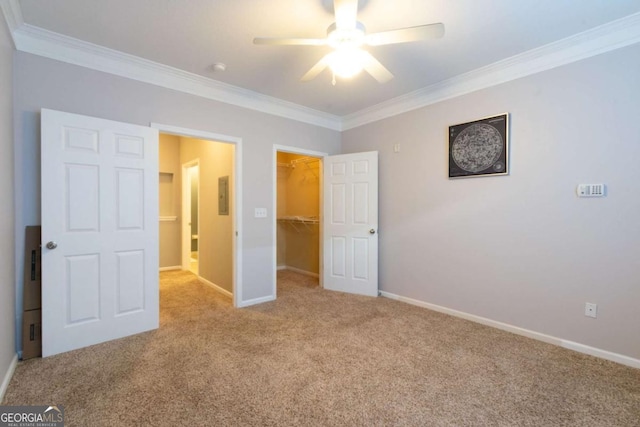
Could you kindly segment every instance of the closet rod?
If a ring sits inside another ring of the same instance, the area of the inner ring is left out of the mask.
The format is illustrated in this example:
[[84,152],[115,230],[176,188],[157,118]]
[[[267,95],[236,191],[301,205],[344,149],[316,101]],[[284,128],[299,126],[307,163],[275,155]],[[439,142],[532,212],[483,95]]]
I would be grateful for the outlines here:
[[286,216],[278,218],[279,222],[288,224],[292,226],[296,231],[300,231],[295,224],[300,224],[304,225],[306,229],[311,229],[311,225],[319,224],[319,218],[316,216]]

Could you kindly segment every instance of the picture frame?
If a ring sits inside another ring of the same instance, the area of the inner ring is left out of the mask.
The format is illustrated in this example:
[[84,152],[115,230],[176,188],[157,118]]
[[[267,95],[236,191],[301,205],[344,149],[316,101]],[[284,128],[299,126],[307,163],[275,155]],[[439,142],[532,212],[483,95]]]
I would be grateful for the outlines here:
[[509,113],[504,113],[468,122],[449,126],[449,178],[460,178],[505,175],[509,175]]

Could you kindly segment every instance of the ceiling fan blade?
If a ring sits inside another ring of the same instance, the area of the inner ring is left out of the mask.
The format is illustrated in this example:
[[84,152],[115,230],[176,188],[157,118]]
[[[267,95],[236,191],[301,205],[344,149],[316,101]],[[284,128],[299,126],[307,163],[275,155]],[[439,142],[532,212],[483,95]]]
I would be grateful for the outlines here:
[[315,64],[301,79],[301,81],[306,82],[312,80],[316,77],[329,65],[328,60],[329,55],[325,55],[322,59]]
[[375,58],[369,53],[365,51],[362,51],[362,55],[363,67],[372,77],[380,83],[385,83],[393,78],[393,74],[388,70]]
[[435,24],[431,24],[394,30],[369,34],[366,37],[366,43],[371,46],[376,46],[389,44],[402,43],[424,40],[439,38],[444,35],[444,26],[441,22]]
[[334,0],[334,9],[336,24],[336,28],[341,29],[355,29],[356,27],[358,6],[358,0]]
[[326,39],[297,38],[278,38],[258,37],[253,39],[253,43],[257,45],[304,45],[319,46],[326,45],[327,43]]

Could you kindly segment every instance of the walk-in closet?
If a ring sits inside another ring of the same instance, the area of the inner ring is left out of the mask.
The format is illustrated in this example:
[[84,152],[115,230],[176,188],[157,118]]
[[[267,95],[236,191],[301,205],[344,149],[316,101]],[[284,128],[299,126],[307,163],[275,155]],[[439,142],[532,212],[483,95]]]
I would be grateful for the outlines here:
[[279,270],[289,270],[318,277],[320,265],[320,243],[319,239],[320,223],[320,193],[321,159],[307,156],[283,152],[277,152],[277,265]]

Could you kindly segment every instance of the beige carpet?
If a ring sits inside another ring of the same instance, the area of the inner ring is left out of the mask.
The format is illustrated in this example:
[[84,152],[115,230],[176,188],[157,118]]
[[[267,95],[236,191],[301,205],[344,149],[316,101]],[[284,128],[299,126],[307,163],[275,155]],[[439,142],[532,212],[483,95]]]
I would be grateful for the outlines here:
[[162,273],[160,330],[44,359],[37,359],[20,363],[7,392],[4,404],[64,404],[67,426],[195,426],[379,426],[640,426],[640,371],[480,325],[383,298],[368,298],[320,290],[313,279],[286,271],[278,274],[278,301],[246,309],[232,309],[230,300],[196,281],[190,273],[170,272]]

